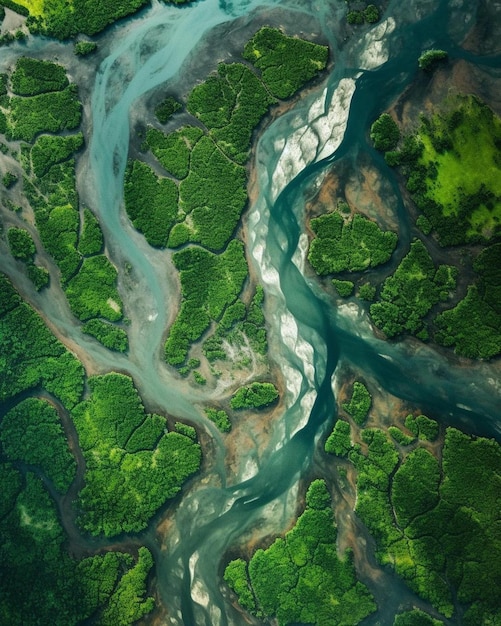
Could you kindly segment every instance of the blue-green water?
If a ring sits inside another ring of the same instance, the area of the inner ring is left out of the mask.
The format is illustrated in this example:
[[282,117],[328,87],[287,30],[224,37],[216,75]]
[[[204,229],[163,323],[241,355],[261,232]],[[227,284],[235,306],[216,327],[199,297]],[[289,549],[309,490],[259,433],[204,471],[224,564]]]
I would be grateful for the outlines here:
[[[374,118],[416,78],[416,59],[424,48],[440,47],[473,63],[496,65],[496,58],[483,59],[462,50],[460,44],[475,22],[477,2],[390,2],[382,24],[346,38],[343,28],[344,3],[325,0],[272,2],[203,0],[183,10],[159,3],[101,36],[106,53],[92,82],[87,152],[81,163],[80,193],[98,214],[105,233],[108,253],[120,269],[129,263],[133,271],[122,275],[120,287],[130,324],[130,358],[115,357],[87,342],[88,355],[104,370],[114,367],[131,373],[146,402],[201,425],[213,435],[214,462],[195,483],[172,514],[165,545],[158,546],[153,531],[145,538],[155,551],[160,595],[167,611],[166,624],[192,625],[243,624],[243,618],[223,594],[220,575],[222,555],[248,531],[259,526],[262,534],[281,532],[294,513],[299,479],[310,471],[318,440],[331,427],[335,414],[332,380],[346,367],[354,368],[385,390],[442,420],[482,434],[499,434],[498,414],[501,403],[501,387],[493,369],[488,364],[453,364],[432,349],[411,342],[387,343],[374,337],[363,309],[332,306],[315,281],[303,272],[305,204],[333,164],[355,163],[362,154],[390,185],[388,204],[399,224],[399,255],[411,239],[408,218],[393,174],[367,143],[367,129]],[[241,473],[237,481],[227,473],[223,441],[201,415],[199,407],[208,394],[180,382],[162,363],[163,338],[176,306],[176,279],[167,253],[150,249],[125,218],[122,203],[123,176],[131,133],[142,100],[151,90],[182,85],[189,64],[201,65],[196,51],[217,29],[218,53],[224,59],[224,39],[236,31],[254,33],[253,25],[271,20],[275,24],[305,24],[330,45],[334,65],[325,80],[262,133],[254,156],[258,190],[245,215],[249,259],[265,290],[271,357],[287,383],[282,416],[273,422],[264,451],[239,449]],[[388,624],[405,592],[397,580],[387,578],[382,621]],[[65,310],[42,298],[41,305],[77,343],[84,341]],[[382,593],[374,582],[373,591]]]

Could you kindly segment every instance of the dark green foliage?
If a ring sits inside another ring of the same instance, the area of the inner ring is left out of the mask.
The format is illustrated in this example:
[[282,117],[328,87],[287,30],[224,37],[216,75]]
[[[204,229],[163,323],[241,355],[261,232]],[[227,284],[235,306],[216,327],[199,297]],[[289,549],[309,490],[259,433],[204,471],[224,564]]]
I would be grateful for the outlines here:
[[57,132],[63,130],[72,130],[79,126],[81,119],[81,106],[77,97],[78,91],[76,85],[70,85],[63,90],[49,93],[44,93],[31,97],[13,97],[10,101],[10,111],[8,115],[8,136],[12,139],[21,139],[31,143],[40,132]]
[[178,198],[178,192],[177,185],[170,179],[157,177],[154,171],[148,165],[136,160],[129,162],[125,173],[124,192],[125,207],[128,215],[136,228],[145,235],[148,242],[153,246],[162,247],[166,245],[170,231],[176,220],[178,212],[177,204]]
[[410,250],[393,274],[384,281],[379,302],[371,305],[370,312],[375,324],[390,338],[406,331],[421,338],[427,338],[425,323],[423,319],[434,305],[449,296],[449,291],[455,287],[457,274],[457,269],[453,266],[441,266],[437,269],[423,243],[419,239],[411,244]]
[[175,425],[176,432],[177,432],[195,441],[197,440],[197,436],[196,429],[189,425],[180,422],[176,422]]
[[372,404],[372,398],[369,392],[363,383],[356,381],[353,385],[352,397],[350,401],[342,405],[343,409],[351,416],[356,423],[360,426],[365,422]]
[[400,428],[394,426],[388,427],[388,431],[392,438],[399,444],[405,446],[409,445],[416,440],[416,436],[410,436],[405,434]]
[[84,213],[83,227],[78,246],[78,250],[82,255],[87,256],[98,254],[102,251],[104,243],[103,235],[99,223],[97,219],[89,209],[85,208]]
[[203,132],[200,128],[191,126],[185,126],[167,135],[157,129],[153,128],[148,129],[146,137],[146,141],[149,148],[165,169],[176,178],[180,179],[184,178],[188,175],[189,169],[190,155],[193,147],[203,134]]
[[218,67],[218,75],[209,77],[205,82],[193,89],[189,96],[187,106],[188,110],[202,121],[209,130],[210,134],[224,153],[230,158],[238,163],[243,164],[247,161],[249,151],[252,132],[275,99],[271,97],[261,82],[249,68],[242,64],[227,64],[221,63]]
[[390,231],[382,231],[376,223],[358,214],[346,222],[338,212],[331,212],[311,220],[311,227],[316,236],[311,243],[308,258],[317,273],[323,275],[348,271],[359,271],[382,264],[388,261],[397,243],[397,235]]
[[329,494],[323,481],[314,481],[308,491],[306,509],[284,539],[279,538],[266,550],[260,549],[255,552],[248,565],[241,559],[231,562],[225,572],[225,580],[239,596],[239,601],[245,608],[259,617],[276,618],[280,626],[293,623],[338,626],[355,626],[376,609],[373,599],[365,586],[358,582],[349,551],[341,559],[337,556],[336,543],[336,530],[333,523]]
[[16,175],[11,172],[6,172],[2,178],[2,182],[3,186],[7,189],[9,189],[16,183],[18,179],[17,175]]
[[371,4],[365,8],[363,12],[365,21],[370,24],[378,22],[380,19],[380,13],[378,8],[375,5]]
[[157,106],[155,110],[155,114],[157,118],[160,123],[165,124],[176,111],[182,109],[182,105],[178,102],[172,97],[167,97],[161,104]]
[[127,351],[128,347],[128,339],[126,331],[113,325],[98,319],[91,319],[82,326],[82,332],[90,335],[97,339],[102,344],[109,349],[121,352]]
[[[5,624],[38,624],[42,626],[74,626],[85,622],[98,611],[105,608],[114,591],[120,589],[127,583],[130,589],[129,594],[121,594],[120,607],[115,599],[118,595],[115,591],[112,604],[116,604],[117,624],[132,624],[126,616],[135,616],[134,608],[144,602],[144,579],[147,567],[151,567],[151,562],[142,557],[144,549],[140,549],[140,558],[144,572],[142,585],[140,577],[131,577],[129,572],[134,560],[130,556],[110,551],[103,555],[86,558],[78,562],[68,556],[65,540],[53,502],[39,479],[29,472],[23,477],[8,464],[0,464],[0,475],[2,486],[2,496],[1,503],[7,505],[0,516],[0,532],[2,539],[0,546],[0,576],[2,580],[2,593],[0,597],[0,613]],[[29,593],[22,593],[22,589],[29,589]],[[152,601],[147,601],[150,610]],[[135,589],[130,588],[132,582]]]
[[[209,137],[203,136],[192,149],[189,175],[180,184],[179,189],[181,210],[190,215],[189,222],[182,225],[186,230],[187,238],[183,243],[187,241],[198,243],[214,251],[219,251],[224,247],[232,235],[239,220],[247,201],[245,169],[227,158]],[[168,243],[169,247],[175,247],[171,236]],[[174,236],[177,226],[171,234]]]
[[439,426],[437,422],[423,415],[418,415],[416,419],[417,425],[419,429],[419,438],[425,440],[430,441],[434,441],[438,437],[439,431]]
[[31,150],[31,161],[33,172],[38,178],[42,178],[53,166],[68,159],[83,146],[83,137],[82,132],[74,135],[57,136],[47,135],[40,135]]
[[119,373],[89,378],[92,396],[74,409],[73,416],[86,463],[85,485],[79,495],[80,521],[82,528],[93,534],[103,533],[108,537],[124,532],[138,532],[144,528],[153,514],[169,499],[179,491],[184,481],[199,468],[201,455],[199,446],[192,439],[177,432],[162,433],[164,418],[146,415],[139,396],[130,378]]
[[11,76],[11,89],[14,94],[22,96],[33,96],[49,92],[60,91],[66,88],[69,84],[65,69],[63,66],[47,61],[39,60],[34,58],[22,57],[17,60],[15,70]]
[[275,386],[271,383],[265,383],[255,382],[238,389],[233,395],[230,402],[231,408],[235,410],[244,409],[258,409],[269,405],[277,399],[279,394]]
[[347,13],[347,20],[348,24],[355,25],[360,25],[364,23],[364,15],[363,11],[359,10],[352,10]]
[[469,287],[466,297],[453,308],[438,315],[435,319],[436,329],[435,338],[438,343],[447,346],[454,346],[456,353],[471,358],[490,358],[501,353],[501,270],[501,244],[495,244],[482,251],[474,262],[474,269],[478,277],[475,285]]
[[97,48],[97,43],[88,41],[79,41],[74,44],[74,51],[75,55],[80,56],[86,56],[94,52]]
[[368,282],[361,285],[358,290],[358,297],[363,300],[372,302],[375,298],[376,292],[376,287]]
[[66,492],[75,476],[76,468],[76,463],[69,449],[57,412],[53,406],[46,401],[35,398],[28,398],[9,411],[3,418],[0,424],[0,440],[2,444],[4,454],[12,461],[21,461],[38,467],[60,492]]
[[27,261],[32,259],[36,251],[35,245],[32,236],[27,230],[20,228],[13,227],[8,230],[7,235],[11,253],[16,259]]
[[388,113],[384,113],[371,125],[370,136],[376,149],[384,152],[393,150],[397,145],[400,139],[400,131],[398,126],[392,117]]
[[206,408],[205,412],[208,418],[223,432],[229,432],[231,429],[231,423],[228,416],[227,412],[223,410],[219,410],[214,408]]
[[33,263],[27,263],[27,275],[34,285],[36,290],[39,291],[48,285],[50,281],[50,276],[48,270],[44,267],[36,265]]
[[429,615],[418,609],[414,609],[410,611],[396,615],[393,626],[443,626],[443,622],[433,618]]
[[116,321],[122,318],[121,301],[116,287],[117,273],[115,268],[105,255],[100,255],[85,259],[77,275],[68,282],[65,293],[71,308],[75,316],[84,321],[94,317],[102,317],[110,321]]
[[10,283],[4,276],[0,274],[0,353],[3,357],[0,367],[0,400],[4,401],[23,391],[35,388],[40,385],[60,399],[66,407],[71,407],[80,399],[83,389],[83,368],[74,356],[60,343],[54,337],[37,314],[27,304],[22,303]]
[[[136,12],[146,4],[147,0],[122,0],[110,3],[104,3],[97,0],[75,0],[70,4],[62,0],[53,0],[53,2],[44,4],[42,15],[28,16],[27,25],[32,33],[45,35],[63,40],[73,37],[79,33],[83,33],[89,36],[99,33],[109,25],[121,18]],[[13,4],[13,10],[20,12],[19,5],[15,4],[10,0],[1,0],[5,3]]]
[[328,56],[328,48],[293,37],[288,37],[279,30],[265,26],[259,30],[247,44],[244,49],[243,57],[261,70],[263,81],[271,93],[278,98],[289,98],[302,86],[326,67]]
[[416,221],[416,225],[425,235],[429,235],[432,229],[432,225],[430,221],[424,215],[420,215],[417,219]]
[[350,426],[348,422],[338,419],[335,424],[333,431],[328,437],[325,444],[325,452],[339,456],[346,456],[352,447],[351,439]]
[[426,51],[419,57],[418,62],[419,68],[424,70],[429,71],[435,67],[439,62],[447,59],[448,55],[446,51],[435,49],[431,49]]
[[352,295],[354,287],[354,283],[350,281],[345,280],[333,279],[332,283],[340,297],[346,298]]
[[171,327],[165,347],[166,361],[172,365],[180,365],[186,360],[189,344],[199,339],[209,326],[211,320],[218,321],[227,309],[236,299],[241,290],[248,272],[241,242],[232,240],[223,254],[216,255],[200,248],[193,247],[187,248],[173,255],[174,265],[180,272],[182,295],[181,307],[176,319]]

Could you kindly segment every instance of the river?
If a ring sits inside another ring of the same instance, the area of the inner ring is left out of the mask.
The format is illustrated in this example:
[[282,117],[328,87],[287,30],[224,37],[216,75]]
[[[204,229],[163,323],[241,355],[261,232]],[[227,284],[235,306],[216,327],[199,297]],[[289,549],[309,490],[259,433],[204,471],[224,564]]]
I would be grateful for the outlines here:
[[[453,360],[415,341],[386,342],[373,335],[365,310],[354,304],[335,307],[305,268],[305,208],[332,167],[343,162],[355,167],[361,154],[389,183],[388,204],[399,227],[399,246],[391,264],[396,266],[411,238],[408,219],[394,175],[368,144],[367,130],[373,119],[396,99],[417,76],[416,59],[424,49],[436,46],[476,64],[486,60],[462,49],[461,43],[474,24],[479,3],[471,0],[426,0],[390,1],[381,23],[351,34],[344,22],[345,2],[331,0],[294,1],[204,0],[182,9],[155,1],[152,7],[110,29],[101,38],[105,53],[91,86],[88,112],[90,146],[79,165],[80,194],[99,216],[109,255],[119,268],[131,265],[129,274],[122,273],[120,288],[130,325],[130,358],[114,357],[89,341],[84,348],[100,370],[117,369],[131,373],[146,403],[198,424],[213,436],[214,460],[169,515],[169,532],[160,546],[153,528],[144,537],[155,553],[158,589],[166,611],[166,623],[175,625],[226,626],[248,623],[230,602],[221,585],[222,556],[238,541],[281,533],[294,519],[301,478],[311,473],[315,449],[335,419],[334,384],[344,368],[352,368],[386,392],[422,408],[423,412],[479,434],[500,436],[501,388],[493,365]],[[319,34],[329,45],[334,63],[325,80],[262,131],[255,150],[256,193],[244,217],[248,257],[265,291],[270,353],[286,384],[282,414],[272,422],[261,450],[241,449],[235,476],[228,473],[223,440],[203,418],[199,407],[208,393],[180,381],[162,362],[163,340],[178,299],[178,285],[168,252],[151,250],[125,218],[122,205],[124,171],[133,124],[145,98],[153,89],[185,85],[187,68],[203,66],[208,42],[220,42],[208,64],[224,59],[224,41],[253,34],[259,25],[268,22]],[[83,336],[70,324],[68,312],[50,309],[53,304],[41,300],[40,306],[60,319],[69,338],[80,343]],[[400,583],[385,578],[388,623],[397,606],[391,597],[403,592]],[[381,595],[383,586],[373,581],[372,590]]]

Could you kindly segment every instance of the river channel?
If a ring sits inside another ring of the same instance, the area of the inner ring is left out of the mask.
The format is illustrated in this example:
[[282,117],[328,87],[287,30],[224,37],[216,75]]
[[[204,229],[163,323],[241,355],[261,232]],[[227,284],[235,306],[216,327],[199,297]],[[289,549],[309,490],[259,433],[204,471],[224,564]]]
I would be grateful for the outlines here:
[[[146,403],[194,423],[211,434],[214,462],[193,483],[169,517],[169,531],[163,545],[158,545],[154,528],[144,538],[155,553],[159,594],[166,609],[165,623],[176,625],[224,626],[251,623],[231,603],[221,583],[222,556],[242,538],[280,534],[290,525],[295,514],[301,479],[310,475],[316,449],[335,419],[335,384],[345,367],[361,373],[389,394],[420,407],[427,414],[471,432],[500,437],[501,384],[493,366],[452,359],[416,341],[385,342],[374,335],[362,305],[345,304],[336,308],[305,265],[305,206],[314,197],[328,172],[339,163],[356,168],[361,156],[388,182],[386,203],[399,231],[399,245],[391,263],[394,268],[410,243],[410,224],[395,176],[368,142],[368,127],[416,79],[418,55],[427,48],[438,47],[472,64],[495,65],[494,61],[466,51],[460,46],[478,18],[476,0],[426,0],[390,1],[380,23],[357,33],[346,29],[345,3],[339,0],[284,1],[234,0],[203,0],[183,9],[157,2],[137,16],[114,26],[101,37],[105,55],[88,84],[89,100],[86,104],[89,148],[79,164],[80,197],[99,215],[110,257],[119,266],[133,268],[121,277],[120,288],[130,325],[130,356],[115,358],[89,341],[84,347],[101,372],[115,368],[131,374]],[[123,176],[135,122],[148,95],[166,87],[172,93],[185,84],[190,68],[213,68],[218,60],[225,60],[224,41],[244,41],[263,23],[282,25],[307,37],[309,32],[330,47],[331,65],[327,77],[261,131],[253,153],[254,193],[244,218],[248,260],[265,293],[271,359],[284,381],[281,416],[273,420],[259,453],[252,448],[238,450],[237,475],[228,475],[223,439],[205,420],[199,407],[212,393],[180,381],[162,362],[163,337],[175,311],[179,285],[167,252],[152,250],[126,219],[123,209]],[[68,320],[66,312],[56,311],[68,337],[81,343],[81,336]],[[388,616],[397,609],[387,588]],[[402,593],[398,581],[385,578]],[[371,591],[383,593],[374,581]],[[211,49],[215,58],[204,57]]]

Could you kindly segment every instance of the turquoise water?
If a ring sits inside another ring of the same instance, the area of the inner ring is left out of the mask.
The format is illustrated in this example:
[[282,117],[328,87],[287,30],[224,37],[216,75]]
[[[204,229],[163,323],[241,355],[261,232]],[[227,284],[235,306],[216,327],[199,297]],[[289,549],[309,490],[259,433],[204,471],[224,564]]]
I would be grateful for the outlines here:
[[[459,45],[473,24],[477,2],[390,2],[386,14],[392,16],[360,38],[343,33],[344,2],[320,0],[309,2],[223,2],[204,0],[182,10],[161,3],[116,26],[102,37],[109,52],[100,64],[92,88],[90,116],[90,144],[80,184],[87,200],[99,215],[110,256],[121,270],[128,264],[134,269],[122,277],[120,285],[130,323],[131,358],[115,357],[88,342],[89,355],[104,369],[116,368],[131,373],[146,402],[177,417],[189,419],[212,431],[215,463],[182,500],[170,518],[173,523],[164,547],[156,545],[153,531],[145,537],[155,552],[160,593],[168,613],[167,624],[227,625],[244,623],[241,614],[225,599],[220,586],[221,560],[225,552],[249,530],[259,526],[262,533],[279,533],[294,516],[299,479],[311,470],[317,441],[331,426],[336,413],[331,381],[347,366],[359,370],[391,394],[420,406],[426,413],[480,434],[499,434],[498,418],[501,390],[488,364],[453,365],[429,348],[409,342],[390,343],[375,339],[362,308],[333,308],[314,280],[307,279],[304,270],[304,206],[333,163],[353,163],[363,154],[390,184],[389,203],[399,224],[398,258],[410,240],[409,223],[394,175],[368,144],[367,127],[416,77],[416,59],[425,48],[438,47],[480,63],[496,65],[496,61],[464,54]],[[221,437],[203,419],[199,407],[209,393],[180,382],[161,362],[165,332],[175,307],[176,280],[167,252],[151,250],[125,219],[122,204],[123,177],[131,132],[143,99],[154,89],[167,86],[174,92],[184,79],[183,70],[216,28],[220,42],[237,31],[266,21],[268,16],[276,23],[305,23],[329,43],[334,64],[325,81],[269,126],[260,137],[255,156],[258,192],[245,215],[249,257],[266,293],[271,355],[287,382],[283,414],[270,431],[267,447],[258,458],[253,450],[239,450],[249,470],[230,486]],[[380,618],[390,623],[398,601],[408,594],[395,579],[387,577],[384,592],[374,581],[371,588],[385,606]],[[47,300],[46,311],[64,321],[69,315]],[[64,331],[81,343],[82,337],[68,322]]]

